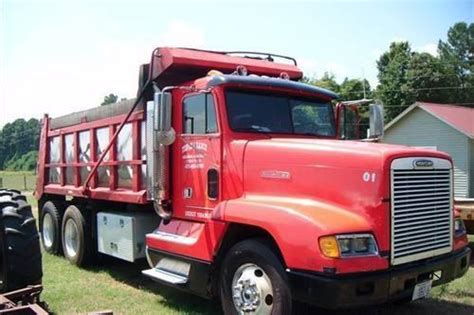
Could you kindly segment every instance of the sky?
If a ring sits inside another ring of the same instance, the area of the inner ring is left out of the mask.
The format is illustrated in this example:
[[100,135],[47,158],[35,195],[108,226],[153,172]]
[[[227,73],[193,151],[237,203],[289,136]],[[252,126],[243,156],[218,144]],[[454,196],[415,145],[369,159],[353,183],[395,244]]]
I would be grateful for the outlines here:
[[326,71],[334,73],[339,82],[346,78],[367,78],[373,88],[377,83],[376,59],[387,49],[392,41],[408,40],[415,51],[423,51],[436,54],[438,39],[445,40],[448,28],[458,21],[474,22],[474,0],[350,1],[283,1],[279,0],[227,1],[210,1],[92,0],[0,0],[0,127],[17,118],[41,118],[46,113],[53,117],[100,105],[106,94],[113,93],[130,99],[136,95],[139,65],[148,62],[153,48],[160,46],[179,46],[219,50],[245,50],[270,52],[295,57],[306,76],[322,76]]

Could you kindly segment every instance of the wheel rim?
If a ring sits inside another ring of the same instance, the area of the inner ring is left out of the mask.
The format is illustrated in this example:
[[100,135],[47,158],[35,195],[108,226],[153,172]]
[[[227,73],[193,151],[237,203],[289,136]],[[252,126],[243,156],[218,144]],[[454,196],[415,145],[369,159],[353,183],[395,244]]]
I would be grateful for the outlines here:
[[52,216],[48,213],[46,213],[43,218],[43,224],[42,231],[43,243],[46,248],[51,248],[53,244],[55,237],[55,230]]
[[76,224],[73,219],[69,219],[66,221],[64,234],[65,240],[65,244],[67,256],[71,257],[75,257],[77,254],[79,246],[79,235],[78,228]]
[[232,293],[234,305],[239,314],[247,314],[264,315],[271,314],[273,306],[273,289],[270,279],[263,269],[254,264],[244,264],[238,268],[234,275],[232,283]]

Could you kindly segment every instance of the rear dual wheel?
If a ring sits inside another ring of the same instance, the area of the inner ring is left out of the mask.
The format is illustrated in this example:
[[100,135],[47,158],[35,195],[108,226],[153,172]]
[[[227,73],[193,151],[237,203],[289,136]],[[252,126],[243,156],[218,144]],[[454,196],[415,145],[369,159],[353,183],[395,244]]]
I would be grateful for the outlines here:
[[40,230],[43,247],[47,253],[58,255],[62,253],[61,234],[61,228],[62,216],[61,207],[60,203],[52,201],[46,201],[42,208],[40,220]]
[[87,216],[87,212],[78,205],[69,205],[66,210],[62,210],[62,203],[54,201],[46,201],[42,209],[40,224],[41,238],[45,251],[52,254],[64,254],[65,258],[74,265],[81,266],[85,265],[91,261],[94,246],[92,242],[92,234],[91,223]]
[[62,221],[62,244],[64,255],[69,262],[78,266],[83,266],[91,262],[92,258],[93,258],[94,246],[92,238],[91,223],[87,216],[86,212],[80,210],[78,206],[74,205],[70,205],[65,212]]

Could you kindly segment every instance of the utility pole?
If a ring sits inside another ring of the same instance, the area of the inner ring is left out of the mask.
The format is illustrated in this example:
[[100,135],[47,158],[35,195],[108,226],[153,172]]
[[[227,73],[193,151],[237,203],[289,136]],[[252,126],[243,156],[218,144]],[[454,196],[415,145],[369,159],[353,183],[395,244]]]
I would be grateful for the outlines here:
[[366,96],[365,76],[364,67],[363,69],[362,67],[362,77],[363,77],[362,81],[363,87],[364,99],[368,98]]

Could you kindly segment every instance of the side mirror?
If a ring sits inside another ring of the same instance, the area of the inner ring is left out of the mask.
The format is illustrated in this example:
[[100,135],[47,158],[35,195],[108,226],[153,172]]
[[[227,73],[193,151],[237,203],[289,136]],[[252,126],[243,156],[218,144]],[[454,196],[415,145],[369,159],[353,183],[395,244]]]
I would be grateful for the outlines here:
[[154,128],[157,133],[157,138],[158,142],[164,145],[171,145],[175,141],[176,135],[175,131],[171,125],[172,111],[172,98],[171,93],[165,92],[156,92],[154,95],[154,107],[156,111],[155,116],[154,124]]
[[377,104],[370,104],[369,108],[370,112],[370,127],[369,134],[368,138],[377,138],[379,139],[383,137],[384,133],[384,113],[383,106],[384,105],[380,104],[375,103]]
[[338,123],[338,135],[340,139],[347,140],[353,140],[360,139],[360,121],[361,119],[357,105],[347,105],[340,102],[336,107]]

